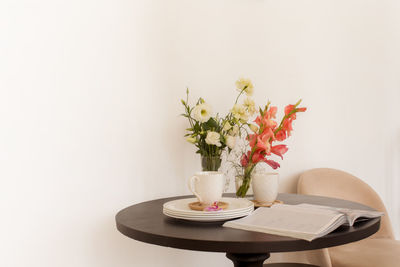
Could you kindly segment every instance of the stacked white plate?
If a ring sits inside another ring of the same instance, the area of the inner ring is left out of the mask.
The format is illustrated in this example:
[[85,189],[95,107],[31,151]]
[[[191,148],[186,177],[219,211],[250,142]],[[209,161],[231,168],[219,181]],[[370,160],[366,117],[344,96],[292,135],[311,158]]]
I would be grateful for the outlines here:
[[223,221],[227,220],[246,216],[250,214],[254,209],[254,203],[246,199],[240,198],[222,198],[220,201],[228,203],[228,207],[224,210],[216,211],[197,211],[190,209],[189,204],[190,203],[198,201],[196,198],[188,198],[184,199],[175,200],[168,202],[164,203],[163,208],[163,213],[167,216],[179,219],[194,221],[210,222],[217,221]]

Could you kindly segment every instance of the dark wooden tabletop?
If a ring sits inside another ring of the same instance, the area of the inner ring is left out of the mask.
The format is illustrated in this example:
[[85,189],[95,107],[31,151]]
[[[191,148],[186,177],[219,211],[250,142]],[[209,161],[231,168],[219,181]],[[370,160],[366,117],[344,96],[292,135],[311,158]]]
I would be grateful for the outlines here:
[[[218,252],[243,253],[285,252],[294,251],[309,250],[329,247],[348,243],[360,240],[373,234],[379,230],[380,218],[373,219],[366,221],[358,222],[353,226],[342,226],[333,232],[323,237],[316,239],[311,242],[303,240],[287,237],[222,227],[223,222],[215,222],[211,223],[186,221],[167,217],[162,212],[163,203],[176,199],[185,198],[194,196],[178,197],[159,199],[141,203],[128,207],[120,211],[116,216],[117,229],[123,234],[136,240],[157,245],[182,249]],[[287,204],[307,203],[357,209],[372,209],[361,204],[344,200],[324,197],[292,194],[279,194],[278,199]]]

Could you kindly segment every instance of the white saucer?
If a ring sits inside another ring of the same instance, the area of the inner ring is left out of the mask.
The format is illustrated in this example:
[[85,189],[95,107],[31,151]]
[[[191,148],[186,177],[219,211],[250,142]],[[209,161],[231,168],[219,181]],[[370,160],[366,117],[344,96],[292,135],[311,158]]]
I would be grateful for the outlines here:
[[175,215],[164,212],[164,215],[170,217],[184,220],[202,222],[211,222],[224,221],[228,220],[233,219],[244,217],[250,214],[251,214],[252,211],[250,211],[250,212],[237,215],[232,215],[221,217],[199,217],[181,216]]
[[180,219],[195,221],[221,221],[236,218],[243,217],[249,215],[254,209],[254,203],[246,199],[238,198],[222,198],[221,201],[228,203],[228,208],[224,210],[216,211],[200,211],[190,210],[189,203],[195,202],[198,200],[195,198],[189,198],[187,199],[183,199],[175,200],[168,202],[163,205],[163,213],[167,216]]

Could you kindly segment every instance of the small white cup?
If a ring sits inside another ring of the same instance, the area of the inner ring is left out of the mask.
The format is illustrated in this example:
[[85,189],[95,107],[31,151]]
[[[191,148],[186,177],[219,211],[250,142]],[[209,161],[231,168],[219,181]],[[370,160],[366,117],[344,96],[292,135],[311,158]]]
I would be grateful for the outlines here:
[[188,184],[190,190],[197,198],[200,203],[211,204],[221,199],[224,187],[224,177],[223,173],[215,171],[206,171],[204,172],[199,172],[189,179]]
[[276,199],[278,194],[279,182],[279,173],[254,173],[252,176],[252,186],[255,200],[261,203],[266,204],[272,204]]

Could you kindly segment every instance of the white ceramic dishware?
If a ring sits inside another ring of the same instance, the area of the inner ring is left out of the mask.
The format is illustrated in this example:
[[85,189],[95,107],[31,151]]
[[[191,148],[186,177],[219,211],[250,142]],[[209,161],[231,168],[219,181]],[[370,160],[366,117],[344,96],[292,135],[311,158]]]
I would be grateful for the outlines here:
[[254,209],[254,203],[246,199],[236,198],[223,198],[220,200],[228,204],[228,206],[225,210],[211,211],[203,211],[191,210],[188,204],[194,202],[198,199],[194,198],[187,198],[185,199],[180,199],[171,201],[164,203],[163,208],[163,212],[166,216],[185,220],[202,222],[206,222],[223,221],[231,219],[243,217],[249,215]]
[[252,186],[254,194],[254,199],[258,202],[264,204],[272,204],[276,199],[278,194],[279,182],[279,173],[254,173],[252,176]]
[[202,171],[204,172],[199,172],[189,179],[188,184],[190,190],[197,198],[200,203],[207,204],[211,204],[220,200],[221,199],[224,187],[224,176],[222,172],[212,171]]

